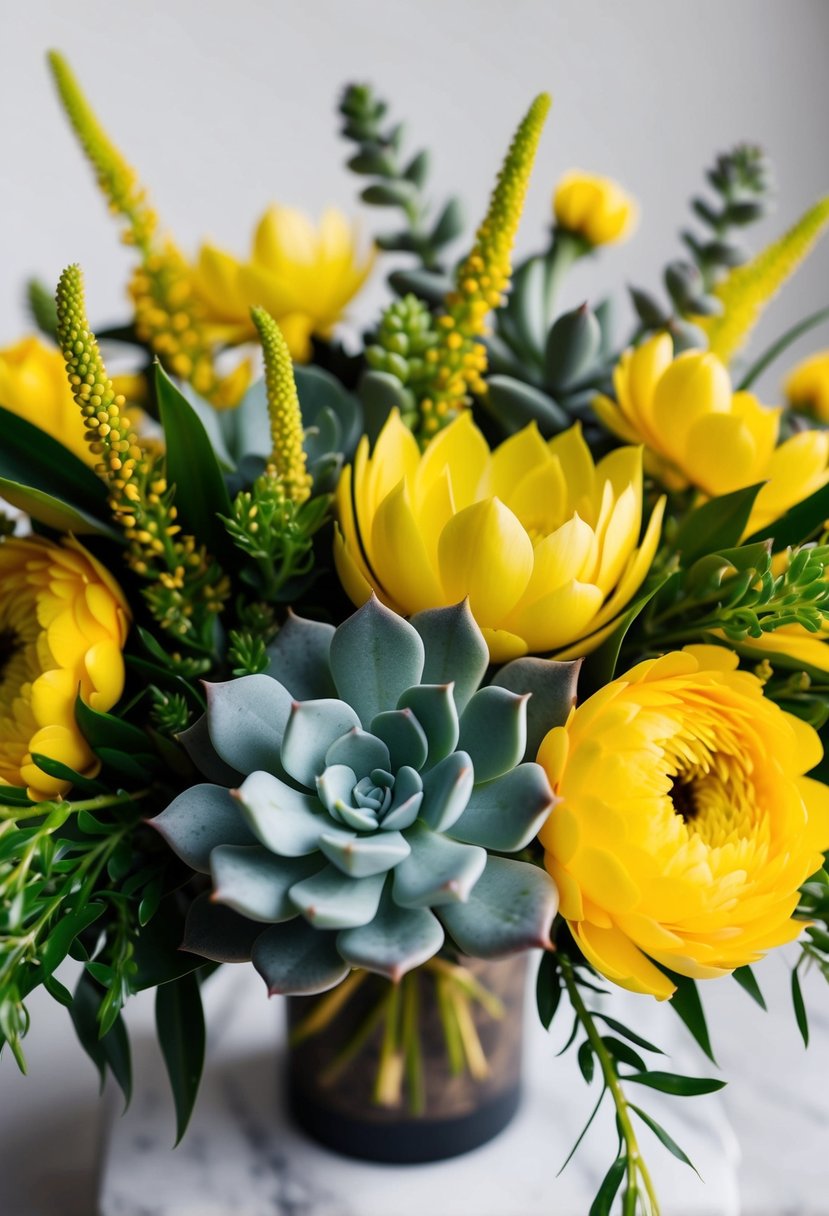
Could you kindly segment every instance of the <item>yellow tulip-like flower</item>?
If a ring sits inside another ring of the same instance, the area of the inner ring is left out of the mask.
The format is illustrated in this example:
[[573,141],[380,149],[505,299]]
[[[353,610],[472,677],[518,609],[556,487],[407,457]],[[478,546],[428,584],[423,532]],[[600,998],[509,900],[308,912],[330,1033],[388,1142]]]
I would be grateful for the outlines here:
[[692,485],[711,498],[765,481],[755,501],[746,535],[765,527],[829,481],[829,433],[816,430],[803,431],[778,445],[781,409],[766,408],[749,392],[733,392],[728,370],[716,355],[702,350],[689,350],[674,358],[672,340],[668,334],[659,334],[623,354],[613,374],[616,401],[600,394],[593,405],[605,425],[625,441],[646,444],[646,468],[670,489],[680,490]]
[[60,351],[47,345],[33,335],[0,350],[0,406],[44,430],[87,463],[94,464],[95,460],[86,441],[84,424],[67,382],[64,362]]
[[92,708],[103,712],[114,705],[122,693],[125,675],[122,651],[128,631],[129,609],[120,588],[105,569],[72,537],[58,545],[39,538],[5,538],[0,546],[0,785],[26,786],[32,800],[52,799],[67,792],[69,783],[46,775],[33,761],[32,754],[43,754],[89,776],[99,766],[75,720],[75,705],[78,692]]
[[599,644],[645,578],[658,544],[664,500],[653,511],[640,546],[642,515],[642,456],[640,448],[619,448],[596,465],[577,425],[546,443],[533,423],[492,451],[466,411],[430,441],[423,453],[395,410],[386,423],[370,456],[365,436],[357,449],[354,466],[345,468],[337,490],[339,525],[335,537],[335,560],[344,588],[356,605],[364,602],[374,590],[383,602],[402,615],[456,603],[466,597],[488,643],[492,660],[500,663],[527,653],[561,652],[568,657],[584,654]]
[[589,698],[543,740],[538,756],[560,800],[540,834],[548,869],[559,886],[561,911],[585,956],[609,979],[631,990],[668,998],[675,986],[654,963],[687,977],[713,978],[755,961],[767,951],[796,938],[804,923],[792,919],[801,884],[823,864],[822,850],[829,848],[829,790],[804,774],[818,763],[823,751],[815,730],[764,697],[762,684],[753,674],[736,670],[737,657],[725,648],[701,645],[642,663]]
[[793,369],[786,379],[784,389],[787,400],[793,408],[812,415],[822,423],[829,423],[829,350],[823,350],[812,355],[801,362]]
[[325,211],[317,229],[304,213],[291,208],[273,205],[265,212],[256,229],[250,261],[244,263],[212,245],[202,245],[193,273],[193,284],[205,307],[207,323],[216,339],[235,344],[257,336],[250,317],[251,306],[262,306],[277,321],[287,341],[292,358],[300,362],[310,358],[312,334],[328,337],[352,297],[360,290],[371,268],[373,257],[359,258],[355,233],[343,214],[332,207]]
[[611,179],[573,170],[563,175],[555,189],[553,207],[556,222],[562,228],[582,238],[592,246],[621,242],[632,234],[638,219],[638,207],[634,199],[624,191],[620,185]]

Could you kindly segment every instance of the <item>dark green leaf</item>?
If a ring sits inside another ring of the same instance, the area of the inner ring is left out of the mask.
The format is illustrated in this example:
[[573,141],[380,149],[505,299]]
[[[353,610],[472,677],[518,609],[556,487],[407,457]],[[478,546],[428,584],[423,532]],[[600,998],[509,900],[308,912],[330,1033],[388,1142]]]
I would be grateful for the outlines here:
[[588,1085],[592,1082],[593,1077],[595,1073],[595,1057],[592,1046],[589,1041],[585,1040],[580,1046],[577,1055],[578,1064],[585,1081]]
[[724,1087],[726,1082],[718,1079],[708,1078],[698,1078],[657,1071],[651,1071],[624,1076],[625,1083],[635,1083],[644,1085],[661,1092],[679,1096],[696,1096],[716,1092]]
[[183,526],[217,557],[232,552],[232,543],[219,516],[229,517],[232,513],[230,498],[215,453],[202,423],[193,408],[165,373],[160,364],[155,365],[155,385],[166,443],[166,469],[168,481],[175,486],[175,502]]
[[778,552],[790,545],[798,545],[807,540],[822,527],[824,522],[829,516],[829,484],[823,487],[788,511],[779,519],[769,524],[748,538],[749,543],[772,538],[774,551]]
[[809,1024],[798,973],[796,967],[792,972],[791,984],[792,998],[797,1025],[805,1046],[809,1046]]
[[[748,522],[754,502],[764,482],[753,485],[716,498],[704,503],[689,514],[678,529],[674,544],[682,556],[684,565],[689,565],[704,555],[737,545],[740,540]],[[751,541],[762,539],[756,535]]]
[[83,734],[94,751],[101,746],[119,749],[129,753],[146,752],[148,747],[147,737],[141,729],[112,714],[99,712],[91,708],[78,696],[75,706],[75,716]]
[[0,477],[43,491],[93,516],[105,520],[109,517],[106,487],[89,466],[45,431],[5,408],[0,408],[0,433],[4,437],[0,449]]
[[614,1200],[626,1171],[627,1163],[625,1156],[620,1156],[614,1161],[605,1177],[589,1211],[588,1216],[610,1216]]
[[589,693],[605,685],[613,679],[621,648],[627,634],[632,625],[644,608],[671,576],[666,575],[648,581],[639,597],[632,603],[620,618],[612,633],[585,659],[580,671],[581,700]]
[[651,1043],[615,1019],[601,1012],[596,1012],[593,1016],[599,1018],[609,1027],[614,1030],[619,1034],[646,1050],[658,1054],[665,1054],[662,1050]]
[[94,534],[103,535],[114,540],[121,540],[120,534],[107,523],[83,510],[72,505],[39,488],[24,485],[12,479],[0,477],[0,497],[41,523],[54,530],[81,535]]
[[657,1137],[664,1146],[679,1160],[690,1167],[700,1177],[696,1168],[684,1152],[668,1133],[650,1116],[641,1109],[630,1103],[629,1108],[635,1112]]
[[627,1043],[612,1036],[603,1036],[602,1041],[609,1052],[617,1062],[626,1064],[643,1072],[647,1070],[647,1065],[639,1054]]
[[663,968],[663,970],[676,985],[676,991],[671,998],[670,1005],[685,1024],[698,1044],[711,1061],[716,1063],[713,1053],[703,1008],[696,983],[692,979],[672,973]]
[[734,979],[752,998],[764,1011],[767,1008],[766,1003],[761,991],[758,983],[750,966],[746,965],[735,970],[732,974]]
[[175,1103],[177,1127],[176,1144],[180,1142],[187,1128],[198,1090],[204,1062],[205,1044],[205,1025],[198,977],[191,973],[160,987],[156,994],[156,1023],[159,1041],[166,1065]]
[[41,963],[46,973],[51,974],[66,957],[73,940],[100,917],[104,910],[104,904],[100,902],[91,902],[83,907],[65,914],[53,927],[46,942],[41,955]]
[[536,988],[537,1005],[540,1019],[545,1029],[549,1029],[559,1006],[563,989],[561,973],[556,961],[555,955],[547,950],[542,956],[539,967]]
[[131,1061],[129,1042],[123,1019],[119,1017],[114,1026],[104,1038],[99,1038],[98,1013],[104,993],[87,971],[83,971],[76,989],[70,1011],[70,1015],[79,1041],[97,1068],[102,1088],[108,1067],[124,1094],[126,1105],[130,1102],[132,1080]]
[[32,759],[35,765],[48,775],[56,779],[69,782],[77,792],[84,792],[93,796],[107,792],[106,788],[96,780],[85,777],[62,763],[39,753],[32,753]]

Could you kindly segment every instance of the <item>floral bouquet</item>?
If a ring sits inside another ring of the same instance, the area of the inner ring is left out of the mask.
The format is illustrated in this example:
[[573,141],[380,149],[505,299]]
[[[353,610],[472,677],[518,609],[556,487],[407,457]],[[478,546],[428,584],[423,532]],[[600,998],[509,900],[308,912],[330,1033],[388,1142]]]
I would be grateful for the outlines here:
[[[560,312],[560,286],[573,263],[630,234],[636,206],[616,183],[574,171],[559,181],[546,244],[512,270],[511,251],[549,100],[538,96],[519,125],[477,232],[458,261],[446,252],[464,230],[458,202],[428,199],[429,155],[405,149],[403,128],[367,85],[346,88],[339,108],[363,202],[398,215],[367,254],[339,211],[314,224],[283,206],[266,211],[246,259],[206,245],[191,259],[163,232],[136,175],[105,134],[63,58],[53,53],[50,65],[66,114],[135,255],[127,322],[91,331],[80,268],[68,266],[55,291],[30,284],[31,311],[42,333],[0,352],[0,494],[19,514],[5,517],[0,557],[0,1035],[22,1068],[27,996],[40,985],[67,1008],[84,1051],[129,1094],[131,1056],[121,1008],[134,992],[155,988],[158,1032],[184,1134],[205,1056],[201,987],[219,964],[252,962],[269,992],[290,996],[292,1109],[309,1131],[340,1150],[399,1162],[441,1157],[481,1143],[507,1123],[517,1104],[525,952],[537,950],[537,1012],[548,1027],[565,1001],[574,1015],[570,1041],[586,1084],[615,1107],[618,1140],[590,1213],[657,1213],[659,1203],[636,1137],[642,1123],[680,1160],[685,1152],[630,1094],[649,1088],[682,1096],[713,1092],[724,1082],[670,1073],[638,1030],[613,1016],[613,985],[669,1002],[707,1055],[712,1049],[697,982],[730,976],[762,1005],[752,963],[791,942],[793,1014],[809,1038],[799,975],[812,964],[829,976],[829,777],[821,739],[829,714],[829,432],[829,355],[817,355],[789,376],[786,405],[769,409],[751,391],[762,371],[829,311],[807,318],[758,356],[743,354],[759,314],[829,223],[829,198],[753,257],[735,238],[769,210],[771,167],[758,147],[741,146],[715,160],[682,258],[666,265],[663,295],[632,289],[635,326],[620,340],[609,300]],[[337,322],[381,254],[393,254],[389,302],[361,342],[342,345]],[[58,976],[67,955],[78,961],[74,992]]]

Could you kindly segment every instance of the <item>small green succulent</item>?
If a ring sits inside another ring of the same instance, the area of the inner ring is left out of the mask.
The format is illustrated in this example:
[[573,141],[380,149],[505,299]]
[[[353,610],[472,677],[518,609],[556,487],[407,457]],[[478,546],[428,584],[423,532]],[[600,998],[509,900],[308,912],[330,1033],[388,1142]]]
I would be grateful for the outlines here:
[[[523,758],[535,750],[541,733],[568,712],[576,665],[523,658],[502,668],[497,683],[478,687],[488,668],[487,646],[466,604],[419,613],[408,623],[373,599],[337,628],[291,616],[269,648],[270,671],[207,686],[207,715],[181,737],[191,756],[214,783],[188,788],[153,822],[174,850],[192,869],[212,875],[212,893],[193,902],[184,947],[218,961],[251,958],[273,993],[314,993],[334,986],[355,966],[397,979],[448,944],[466,955],[489,958],[548,943],[558,895],[547,873],[534,864],[500,855],[525,849],[551,811],[555,799],[542,767]],[[531,693],[537,712],[527,715]]]

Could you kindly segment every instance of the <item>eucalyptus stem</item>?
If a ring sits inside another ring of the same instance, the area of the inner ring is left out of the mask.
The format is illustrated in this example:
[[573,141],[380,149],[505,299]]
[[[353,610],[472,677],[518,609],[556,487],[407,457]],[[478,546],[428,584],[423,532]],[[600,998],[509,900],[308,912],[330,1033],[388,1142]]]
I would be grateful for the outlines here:
[[623,1211],[632,1215],[635,1210],[635,1200],[639,1193],[638,1179],[641,1179],[650,1206],[651,1216],[659,1216],[659,1204],[650,1175],[640,1149],[632,1122],[629,1107],[613,1059],[603,1042],[592,1015],[585,1005],[578,988],[570,959],[563,953],[560,957],[561,972],[573,1010],[582,1026],[601,1068],[605,1085],[613,1100],[616,1112],[617,1125],[626,1150],[627,1175],[623,1203]]

